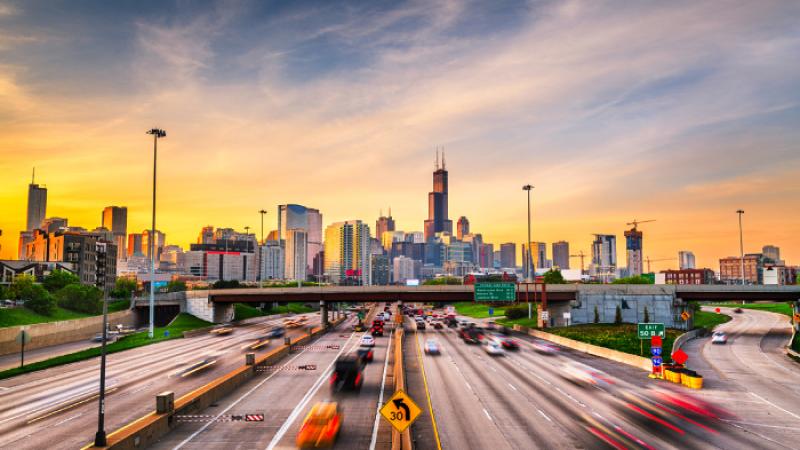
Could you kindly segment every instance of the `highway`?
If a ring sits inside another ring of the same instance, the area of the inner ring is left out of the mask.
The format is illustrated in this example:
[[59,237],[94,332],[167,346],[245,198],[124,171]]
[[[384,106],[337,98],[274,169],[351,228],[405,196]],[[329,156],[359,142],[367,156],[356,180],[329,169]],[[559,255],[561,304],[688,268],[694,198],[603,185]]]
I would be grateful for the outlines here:
[[[282,323],[282,319],[271,317],[259,322],[237,327],[232,335],[222,336],[205,335],[189,338],[172,340],[109,355],[107,364],[106,432],[110,432],[154,410],[156,394],[167,390],[175,392],[176,398],[201,386],[229,371],[244,364],[245,345]],[[84,361],[32,373],[0,381],[0,448],[30,449],[53,448],[76,449],[92,441],[97,427],[97,396],[99,389],[99,358]],[[217,362],[207,369],[189,376],[181,377],[179,372],[209,356]],[[259,354],[284,343],[281,338],[260,349]],[[309,314],[311,323],[319,324],[319,314]],[[288,330],[290,336],[299,336],[304,332],[300,329]]]
[[[256,377],[243,385],[222,401],[199,415],[209,416],[193,422],[191,417],[179,421],[180,425],[152,448],[159,449],[273,449],[296,448],[295,441],[298,430],[310,408],[319,401],[334,400],[338,402],[343,415],[342,430],[334,448],[351,449],[388,448],[387,443],[378,441],[378,426],[387,427],[375,418],[381,394],[382,381],[386,367],[387,346],[391,339],[391,330],[383,337],[377,337],[373,362],[367,365],[364,375],[364,384],[359,392],[333,394],[329,386],[331,368],[338,356],[355,351],[364,332],[351,332],[356,319],[352,317],[337,327],[335,331],[326,334],[282,361],[279,366],[285,370],[266,371],[263,377]],[[227,421],[230,415],[265,414],[264,422]],[[317,370],[295,370],[298,366],[315,365]],[[384,390],[387,394],[390,386],[384,386]],[[371,314],[366,317],[369,323]]]
[[[731,308],[721,308],[721,312],[732,317],[731,321],[718,326],[716,330],[727,332],[729,340],[726,345],[712,344],[710,337],[691,340],[682,348],[689,355],[688,366],[704,375],[704,388],[699,394],[713,399],[725,407],[737,411],[742,418],[730,422],[734,426],[740,427],[790,448],[800,448],[800,364],[790,360],[782,350],[792,336],[788,316],[743,308],[741,313],[735,313]],[[712,307],[704,307],[708,311],[713,311]]]
[[[647,416],[650,411],[665,412],[666,402],[660,400],[654,386],[666,389],[672,387],[668,382],[649,380],[641,370],[561,348],[557,355],[544,355],[533,350],[533,338],[516,336],[521,343],[521,350],[493,357],[485,353],[480,346],[463,343],[454,329],[433,330],[429,327],[424,331],[409,333],[414,348],[405,348],[405,358],[418,357],[423,368],[428,388],[426,392],[422,375],[407,378],[408,390],[425,412],[411,430],[416,449],[437,449],[436,434],[444,449],[481,448],[503,449],[556,448],[723,448],[728,449],[787,448],[718,419],[702,419],[683,411]],[[597,378],[608,381],[593,385],[582,385],[564,378],[565,366],[580,363],[602,372]],[[426,339],[436,339],[442,348],[441,355],[425,355],[422,348]],[[688,390],[679,386],[674,391],[683,399]],[[434,415],[432,421],[428,408],[428,394]],[[407,323],[407,328],[414,329],[414,325]]]

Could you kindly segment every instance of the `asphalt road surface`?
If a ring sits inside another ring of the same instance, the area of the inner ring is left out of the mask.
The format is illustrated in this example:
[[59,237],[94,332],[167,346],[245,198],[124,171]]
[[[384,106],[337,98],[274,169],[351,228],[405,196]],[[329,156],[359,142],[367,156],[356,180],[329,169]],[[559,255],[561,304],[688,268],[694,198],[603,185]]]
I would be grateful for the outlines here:
[[[237,327],[233,334],[225,336],[206,335],[168,341],[109,355],[107,361],[106,431],[109,433],[155,409],[155,394],[165,391],[173,391],[176,398],[201,386],[229,371],[244,364],[245,346],[269,330],[281,324],[283,319],[265,317],[264,321]],[[99,358],[84,361],[31,373],[0,381],[0,449],[76,449],[92,441],[97,427],[97,396],[99,389]],[[209,356],[217,362],[203,371],[184,377],[180,376],[181,371]],[[278,338],[257,352],[262,353],[284,342]],[[313,325],[319,323],[319,314],[308,314]],[[289,335],[298,336],[304,332],[300,329],[289,330]]]

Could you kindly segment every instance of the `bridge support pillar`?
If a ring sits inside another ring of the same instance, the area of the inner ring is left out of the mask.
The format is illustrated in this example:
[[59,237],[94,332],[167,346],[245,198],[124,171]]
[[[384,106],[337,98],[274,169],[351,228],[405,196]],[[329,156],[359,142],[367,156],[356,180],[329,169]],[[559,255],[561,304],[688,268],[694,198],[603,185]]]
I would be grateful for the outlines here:
[[327,303],[323,300],[321,300],[320,303],[320,316],[321,324],[323,328],[324,329],[328,328],[329,324],[328,315],[328,307]]

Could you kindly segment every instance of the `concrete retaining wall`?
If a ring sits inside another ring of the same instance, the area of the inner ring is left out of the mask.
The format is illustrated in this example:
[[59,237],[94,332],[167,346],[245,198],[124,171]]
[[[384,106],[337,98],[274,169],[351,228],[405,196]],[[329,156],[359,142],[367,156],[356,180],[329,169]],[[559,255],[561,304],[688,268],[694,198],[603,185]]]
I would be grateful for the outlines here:
[[[31,342],[26,345],[26,350],[29,350],[71,342],[89,339],[97,333],[102,332],[102,316],[95,316],[86,318],[63,321],[11,327],[0,328],[0,356],[20,352],[20,345],[15,342],[16,337],[23,328],[31,335]],[[127,327],[135,326],[136,320],[136,313],[130,310],[109,313],[108,323],[113,328],[118,324],[122,324]]]
[[652,364],[650,359],[582,342],[538,330],[528,328],[515,325],[514,330],[523,332],[535,337],[550,341],[563,346],[589,354],[622,363],[641,369],[648,372],[652,371]]
[[705,336],[706,332],[705,328],[700,328],[682,334],[676,338],[673,343],[672,352],[673,354],[686,342],[697,337]]

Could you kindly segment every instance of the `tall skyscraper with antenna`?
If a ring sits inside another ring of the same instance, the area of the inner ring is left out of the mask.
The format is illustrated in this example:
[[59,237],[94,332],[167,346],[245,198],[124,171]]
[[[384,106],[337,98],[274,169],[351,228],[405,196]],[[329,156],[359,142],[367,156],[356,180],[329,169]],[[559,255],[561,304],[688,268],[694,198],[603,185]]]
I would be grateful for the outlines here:
[[39,228],[42,221],[46,216],[47,192],[46,188],[35,183],[35,167],[33,171],[31,184],[29,184],[28,194],[26,231],[32,231]]
[[434,237],[437,232],[445,232],[452,233],[452,222],[448,217],[448,174],[445,161],[444,151],[442,148],[441,168],[439,164],[439,150],[437,147],[433,178],[433,191],[428,193],[428,218],[424,223],[424,238],[427,241]]

